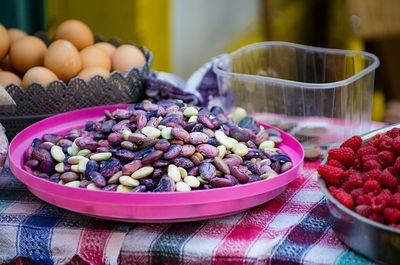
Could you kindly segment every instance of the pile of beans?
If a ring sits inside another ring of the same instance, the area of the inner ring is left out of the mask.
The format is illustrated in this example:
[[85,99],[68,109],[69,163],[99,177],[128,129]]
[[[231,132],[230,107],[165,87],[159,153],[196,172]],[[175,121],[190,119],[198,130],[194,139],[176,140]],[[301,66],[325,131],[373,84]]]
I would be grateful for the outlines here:
[[42,139],[35,138],[25,154],[25,170],[38,177],[67,186],[99,190],[123,192],[167,192],[217,188],[238,185],[273,177],[290,169],[292,165],[290,158],[278,148],[283,139],[277,130],[260,128],[253,118],[249,117],[243,109],[238,108],[228,117],[220,107],[215,106],[210,109],[188,106],[178,100],[163,100],[156,104],[146,101],[131,105],[125,109],[118,109],[112,112],[106,111],[103,119],[96,121],[87,121],[85,128],[71,130],[67,135],[44,134]]

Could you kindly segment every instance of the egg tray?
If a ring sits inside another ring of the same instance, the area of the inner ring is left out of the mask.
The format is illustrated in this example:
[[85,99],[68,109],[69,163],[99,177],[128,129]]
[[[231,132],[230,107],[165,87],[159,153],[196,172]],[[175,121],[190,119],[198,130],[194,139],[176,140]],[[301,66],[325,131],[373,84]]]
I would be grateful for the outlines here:
[[146,62],[138,69],[133,67],[127,74],[123,74],[117,71],[112,72],[107,78],[97,75],[93,77],[87,82],[79,77],[72,78],[67,85],[62,80],[57,80],[50,83],[47,88],[35,83],[30,84],[27,88],[23,88],[14,84],[7,85],[5,89],[17,104],[16,112],[4,112],[0,113],[0,122],[6,129],[6,135],[10,140],[23,129],[36,122],[52,115],[77,109],[95,106],[137,102],[143,99],[145,95],[144,86],[144,80],[149,74],[152,61],[152,54],[146,49],[142,47],[140,49],[145,54]]

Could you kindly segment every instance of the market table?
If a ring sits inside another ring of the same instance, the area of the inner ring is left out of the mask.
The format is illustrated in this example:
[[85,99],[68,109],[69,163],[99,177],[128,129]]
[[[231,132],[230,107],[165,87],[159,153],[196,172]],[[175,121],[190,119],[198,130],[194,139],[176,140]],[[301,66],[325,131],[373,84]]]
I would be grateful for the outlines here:
[[370,264],[370,261],[350,250],[338,240],[331,228],[331,219],[327,208],[325,199],[318,186],[316,172],[319,162],[307,162],[300,176],[289,184],[287,189],[272,201],[233,216],[204,221],[170,224],[132,224],[109,221],[84,216],[48,204],[33,196],[12,174],[7,167],[0,176],[0,263],[29,264],[33,261],[39,264]]

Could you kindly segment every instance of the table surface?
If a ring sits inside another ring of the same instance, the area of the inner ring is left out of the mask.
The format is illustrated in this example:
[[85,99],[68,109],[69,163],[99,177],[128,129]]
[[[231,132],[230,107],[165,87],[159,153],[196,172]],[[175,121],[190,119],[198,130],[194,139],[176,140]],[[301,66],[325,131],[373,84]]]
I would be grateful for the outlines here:
[[109,221],[84,216],[48,204],[35,197],[12,174],[7,167],[0,176],[0,264],[7,263],[28,264],[33,262],[43,264],[228,264],[370,264],[370,261],[350,250],[338,240],[331,228],[331,219],[327,208],[325,199],[318,187],[316,171],[319,162],[305,163],[303,171],[296,180],[290,183],[285,191],[272,201],[232,216],[205,221],[170,224],[133,224]]

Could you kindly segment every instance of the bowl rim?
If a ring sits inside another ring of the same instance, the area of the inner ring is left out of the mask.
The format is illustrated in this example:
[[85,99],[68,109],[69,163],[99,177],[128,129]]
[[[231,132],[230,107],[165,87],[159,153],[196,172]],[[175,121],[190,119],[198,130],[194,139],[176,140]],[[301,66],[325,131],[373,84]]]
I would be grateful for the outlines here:
[[[329,191],[326,184],[325,180],[321,178],[317,171],[317,176],[320,188],[329,201],[342,211],[349,215],[353,218],[359,221],[367,224],[376,228],[400,235],[400,229],[393,228],[387,225],[376,222],[369,219],[359,214],[354,211],[349,209],[339,202]],[[400,128],[400,123],[390,125],[382,128],[371,131],[361,136],[363,140],[363,144],[378,134],[383,133],[390,130],[394,128]],[[321,165],[326,164],[327,160],[327,156],[321,163]]]
[[[269,41],[265,42],[260,42],[244,46],[229,54],[227,54],[213,63],[213,72],[219,76],[230,77],[250,80],[255,81],[276,83],[284,85],[305,88],[310,88],[327,89],[346,86],[374,71],[380,64],[380,62],[377,56],[371,53],[359,51],[346,50],[342,49],[324,48],[299,44],[281,41]],[[223,70],[218,65],[223,61],[232,58],[248,49],[274,46],[291,47],[302,50],[332,54],[351,55],[359,55],[368,58],[372,60],[372,64],[362,70],[356,74],[351,76],[348,78],[338,81],[326,83],[310,83],[272,77],[237,73]]]

